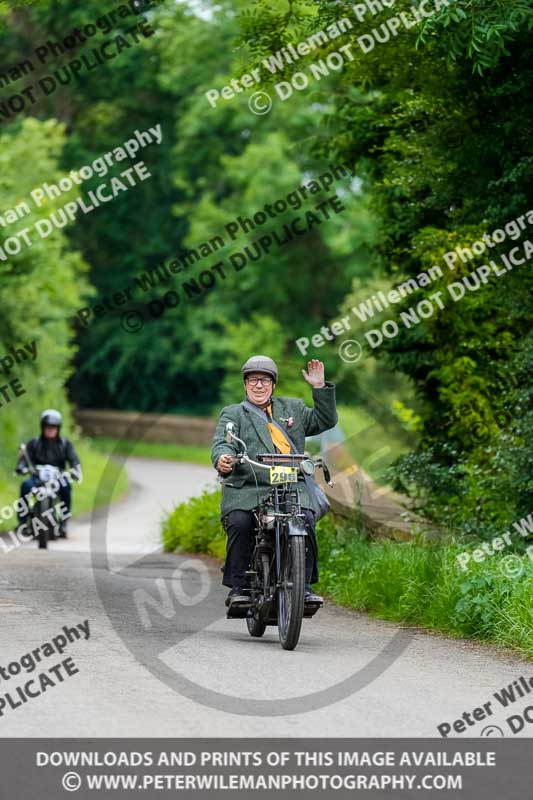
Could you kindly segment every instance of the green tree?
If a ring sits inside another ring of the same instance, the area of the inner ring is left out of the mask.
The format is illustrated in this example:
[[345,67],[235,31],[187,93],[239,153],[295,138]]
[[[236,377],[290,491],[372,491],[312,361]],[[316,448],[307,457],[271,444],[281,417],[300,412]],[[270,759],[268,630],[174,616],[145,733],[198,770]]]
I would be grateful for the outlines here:
[[[414,277],[432,265],[443,264],[444,253],[464,247],[529,211],[531,200],[531,122],[529,113],[531,78],[531,5],[519,0],[504,5],[494,0],[472,3],[454,0],[425,22],[364,53],[356,40],[393,15],[410,10],[409,2],[398,2],[378,18],[369,14],[347,34],[354,56],[337,80],[333,106],[323,117],[326,133],[317,144],[316,152],[354,165],[379,223],[373,266],[377,280],[388,277],[391,286]],[[422,440],[419,453],[403,460],[399,475],[403,486],[421,497],[435,518],[445,517],[460,529],[484,534],[513,520],[525,510],[527,481],[524,475],[507,495],[506,507],[501,504],[502,463],[512,463],[511,453],[523,453],[526,373],[516,365],[525,359],[524,341],[531,317],[526,267],[521,267],[499,279],[493,276],[482,289],[411,327],[401,326],[399,334],[376,352],[384,364],[409,376],[417,390]],[[309,24],[308,8],[320,12],[310,23],[316,31],[339,16],[340,6],[329,2],[286,4],[274,12],[260,0],[242,24],[250,49],[266,52],[281,42],[294,41]],[[464,263],[460,259],[453,273],[445,267],[444,277],[394,307],[393,316],[483,264],[483,258]],[[508,251],[504,245],[494,248],[484,260]],[[332,42],[320,54],[336,48]]]
[[[1,230],[0,248],[7,239],[28,227],[31,246],[24,246],[20,253],[0,262],[0,304],[2,311],[0,334],[0,355],[8,355],[10,347],[20,348],[27,343],[35,342],[38,356],[14,365],[9,374],[0,376],[3,385],[18,378],[25,392],[22,396],[3,403],[0,412],[0,432],[2,443],[0,454],[0,471],[12,470],[18,444],[35,434],[41,409],[48,407],[60,407],[65,413],[67,425],[70,421],[65,384],[72,371],[71,363],[75,350],[68,318],[80,304],[82,294],[89,291],[86,277],[87,267],[80,254],[71,249],[65,229],[56,229],[42,240],[33,229],[36,222],[47,217],[63,205],[65,199],[46,200],[37,209],[29,193],[45,181],[55,183],[65,175],[58,163],[66,138],[64,126],[52,120],[41,122],[31,118],[0,135],[1,185],[5,220],[7,211],[25,202],[30,212]],[[39,152],[39,160],[33,157]]]

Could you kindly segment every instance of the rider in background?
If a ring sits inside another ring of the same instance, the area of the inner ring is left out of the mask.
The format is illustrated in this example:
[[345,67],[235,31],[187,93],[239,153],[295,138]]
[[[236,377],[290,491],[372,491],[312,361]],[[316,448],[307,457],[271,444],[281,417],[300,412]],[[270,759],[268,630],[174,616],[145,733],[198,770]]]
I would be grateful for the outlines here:
[[[38,465],[49,465],[54,466],[64,472],[68,464],[72,468],[78,468],[77,480],[81,480],[81,471],[80,460],[71,442],[66,438],[59,436],[62,423],[62,416],[60,412],[54,409],[47,409],[41,413],[41,437],[31,439],[26,446],[26,451],[30,462],[33,468]],[[68,479],[62,477],[57,495],[70,513],[71,505],[71,487]],[[22,483],[20,493],[21,498],[29,494],[36,485],[36,476],[33,474]],[[16,470],[17,474],[27,474],[32,471],[23,453],[17,462]],[[66,521],[62,521],[60,527],[59,536],[66,539],[67,534]],[[22,511],[19,515],[19,525],[23,525],[28,514]]]

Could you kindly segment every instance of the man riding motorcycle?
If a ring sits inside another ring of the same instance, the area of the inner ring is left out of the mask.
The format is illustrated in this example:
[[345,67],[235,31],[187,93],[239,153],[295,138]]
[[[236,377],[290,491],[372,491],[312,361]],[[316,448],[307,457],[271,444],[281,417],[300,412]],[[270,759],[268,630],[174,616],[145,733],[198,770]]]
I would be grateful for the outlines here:
[[[222,584],[231,588],[225,605],[245,605],[250,602],[245,574],[250,562],[254,536],[253,510],[258,504],[257,478],[247,464],[234,464],[234,457],[238,452],[238,445],[225,440],[226,423],[233,422],[237,436],[246,442],[249,456],[255,460],[258,453],[291,453],[290,437],[298,452],[304,452],[306,436],[317,435],[334,427],[338,419],[336,408],[335,385],[324,380],[324,364],[315,359],[308,362],[307,370],[302,370],[303,377],[312,387],[314,407],[310,409],[301,399],[273,397],[273,393],[278,379],[277,364],[268,356],[258,355],[248,359],[241,369],[248,403],[268,415],[266,420],[245,403],[230,405],[222,410],[213,440],[212,463],[219,473],[225,477],[221,506],[222,524],[228,536]],[[302,480],[302,505],[309,534],[309,543],[306,550],[306,580],[305,603],[322,602],[322,598],[313,593],[311,587],[318,579],[315,519],[317,508]],[[259,477],[259,496],[263,499],[269,494],[270,488],[267,484],[262,485]],[[269,424],[268,419],[274,420],[279,426]],[[287,438],[278,426],[287,431]]]
[[[27,474],[33,470],[36,465],[48,465],[55,466],[63,472],[68,464],[72,468],[78,468],[78,481],[81,477],[81,469],[80,460],[71,442],[66,438],[59,436],[62,423],[62,416],[60,412],[54,409],[48,409],[42,412],[40,421],[41,431],[40,437],[32,439],[27,443],[25,452],[20,455],[15,471],[19,474]],[[57,494],[70,515],[71,503],[71,488],[69,480],[62,480]],[[37,482],[36,476],[33,474],[21,484],[20,497],[23,498],[30,494]],[[59,530],[60,538],[67,538],[67,530],[66,521],[62,521]],[[19,525],[24,525],[28,514],[27,510],[18,512]]]

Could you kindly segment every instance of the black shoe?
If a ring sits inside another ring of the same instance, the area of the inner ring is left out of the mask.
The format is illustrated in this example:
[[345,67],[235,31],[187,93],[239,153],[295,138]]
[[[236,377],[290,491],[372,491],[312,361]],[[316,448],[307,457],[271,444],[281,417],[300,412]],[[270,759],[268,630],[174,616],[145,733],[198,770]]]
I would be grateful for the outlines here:
[[304,604],[306,605],[310,605],[323,604],[323,598],[320,596],[314,593],[310,587],[306,587],[305,591]]
[[60,524],[59,533],[59,538],[67,539],[67,528],[65,524],[61,525]]
[[244,589],[234,587],[229,593],[226,599],[225,604],[228,608],[231,605],[241,605],[250,604],[251,601],[249,596]]

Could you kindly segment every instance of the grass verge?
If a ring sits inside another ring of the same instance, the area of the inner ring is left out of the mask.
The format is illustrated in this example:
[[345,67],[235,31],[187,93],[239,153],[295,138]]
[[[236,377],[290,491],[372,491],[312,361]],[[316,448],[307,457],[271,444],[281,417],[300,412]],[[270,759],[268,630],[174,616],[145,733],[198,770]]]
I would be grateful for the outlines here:
[[207,447],[161,443],[153,443],[140,441],[133,444],[133,449],[130,454],[131,442],[109,438],[101,437],[92,440],[94,448],[102,452],[110,453],[115,452],[119,454],[164,460],[179,461],[211,466],[210,453],[211,449]]
[[350,526],[329,516],[319,523],[319,537],[321,568],[319,589],[339,603],[384,619],[432,629],[456,636],[477,638],[515,649],[525,656],[533,657],[533,622],[530,599],[533,580],[533,563],[526,555],[512,554],[516,578],[506,574],[504,560],[506,553],[498,553],[482,562],[471,561],[467,570],[461,568],[457,559],[459,554],[479,546],[479,542],[460,543],[451,539],[428,542],[419,537],[407,542],[397,542],[389,540],[369,540],[356,525]]
[[[533,621],[530,598],[533,581],[533,562],[525,555],[513,554],[514,572],[521,572],[514,579],[506,575],[503,564],[504,553],[489,557],[482,563],[471,562],[472,566],[465,573],[457,561],[458,554],[477,545],[474,541],[467,545],[450,540],[428,543],[417,537],[407,543],[385,540],[369,540],[357,526],[341,522],[328,515],[317,526],[321,578],[317,589],[340,604],[389,620],[440,631],[449,635],[474,638],[513,648],[525,656],[533,657]],[[180,504],[164,520],[162,530],[165,551],[205,552],[223,559],[225,552],[225,536],[219,520],[220,493],[206,491],[199,497]]]

